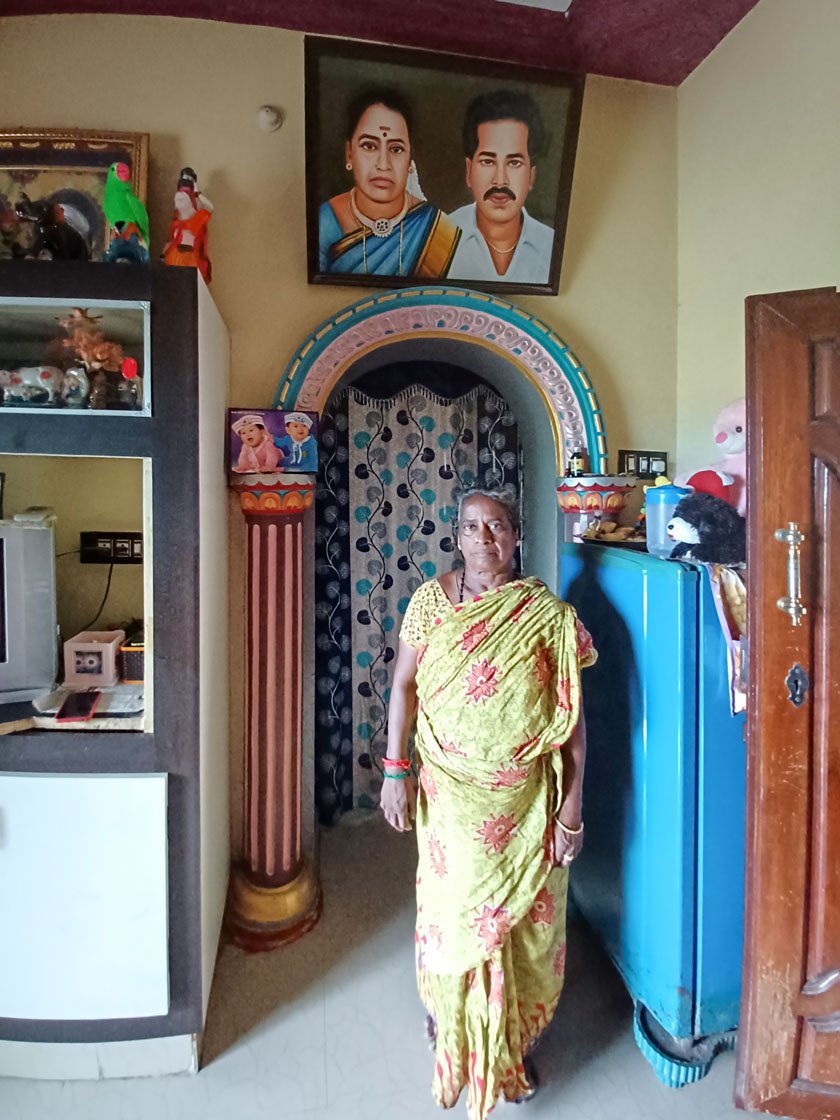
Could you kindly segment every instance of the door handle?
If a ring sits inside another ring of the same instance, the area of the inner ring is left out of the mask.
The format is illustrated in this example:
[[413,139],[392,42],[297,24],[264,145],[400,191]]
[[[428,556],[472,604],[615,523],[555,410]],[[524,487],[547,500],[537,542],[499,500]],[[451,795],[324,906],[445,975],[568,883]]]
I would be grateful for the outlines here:
[[796,522],[790,522],[787,529],[780,528],[775,531],[775,539],[788,546],[787,567],[787,595],[777,599],[777,607],[789,616],[793,627],[801,626],[801,620],[808,612],[801,600],[800,561],[800,546],[806,536],[800,532]]

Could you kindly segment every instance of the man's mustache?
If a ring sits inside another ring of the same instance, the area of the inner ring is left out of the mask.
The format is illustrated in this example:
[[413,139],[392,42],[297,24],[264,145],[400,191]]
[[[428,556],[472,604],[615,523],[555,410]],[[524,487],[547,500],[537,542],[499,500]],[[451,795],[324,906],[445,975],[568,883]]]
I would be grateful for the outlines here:
[[489,189],[485,194],[483,200],[485,201],[489,200],[492,196],[505,195],[512,201],[516,201],[516,196],[512,190],[504,186],[496,186]]

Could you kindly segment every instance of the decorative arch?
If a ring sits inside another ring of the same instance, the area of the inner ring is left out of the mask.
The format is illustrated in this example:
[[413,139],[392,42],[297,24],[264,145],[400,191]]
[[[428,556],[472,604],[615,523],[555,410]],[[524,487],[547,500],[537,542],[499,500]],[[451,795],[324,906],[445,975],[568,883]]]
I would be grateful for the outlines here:
[[[306,721],[304,698],[312,673],[304,664],[304,627],[312,622],[306,608],[305,583],[314,571],[312,534],[304,532],[304,522],[312,517],[315,482],[311,475],[236,475],[232,485],[239,494],[247,529],[248,566],[246,620],[248,632],[244,857],[232,880],[228,920],[235,940],[247,948],[269,948],[300,935],[318,919],[320,890],[313,852],[304,852],[303,759],[311,756],[311,728]],[[334,388],[354,363],[389,345],[399,352],[416,340],[428,353],[442,339],[472,370],[492,366],[503,377],[513,365],[537,393],[518,393],[524,411],[542,428],[542,404],[554,439],[557,475],[564,472],[568,449],[581,441],[588,447],[592,472],[604,475],[607,467],[607,445],[600,405],[584,368],[567,345],[540,320],[500,299],[478,292],[435,287],[406,289],[360,300],[327,320],[306,338],[285,370],[276,393],[274,407],[322,412]],[[544,531],[535,533],[529,569],[556,587],[558,555],[558,488],[549,453],[533,456],[525,511]],[[477,349],[465,356],[464,343]]]
[[588,448],[592,473],[607,473],[607,441],[599,402],[585,369],[567,344],[538,318],[498,298],[470,290],[417,287],[362,299],[327,319],[307,337],[295,353],[281,377],[273,403],[276,408],[322,412],[334,388],[354,362],[380,348],[413,339],[450,339],[464,341],[491,350],[516,367],[540,393],[551,423],[558,475],[563,475],[568,451],[580,442]]

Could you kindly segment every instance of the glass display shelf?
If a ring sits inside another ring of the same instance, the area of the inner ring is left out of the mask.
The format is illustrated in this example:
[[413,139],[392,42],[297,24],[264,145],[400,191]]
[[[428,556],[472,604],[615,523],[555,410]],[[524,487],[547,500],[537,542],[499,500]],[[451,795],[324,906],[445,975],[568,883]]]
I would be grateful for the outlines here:
[[152,411],[151,378],[150,305],[148,301],[86,299],[82,304],[54,298],[0,297],[0,413],[60,414],[69,416],[106,415],[149,417]]

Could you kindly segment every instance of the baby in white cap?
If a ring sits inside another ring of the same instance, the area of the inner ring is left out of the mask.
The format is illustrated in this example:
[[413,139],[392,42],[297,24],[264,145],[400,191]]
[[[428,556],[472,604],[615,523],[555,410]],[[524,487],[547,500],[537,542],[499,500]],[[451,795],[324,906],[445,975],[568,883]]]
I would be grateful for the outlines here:
[[286,435],[274,438],[274,444],[283,454],[283,470],[304,473],[315,473],[317,469],[317,441],[311,433],[313,418],[302,412],[292,412],[285,415],[285,427]]
[[274,442],[264,424],[262,415],[255,413],[242,415],[232,425],[232,431],[240,437],[242,445],[237,464],[232,470],[241,473],[254,473],[273,472],[278,470],[278,464],[283,457],[283,452]]

